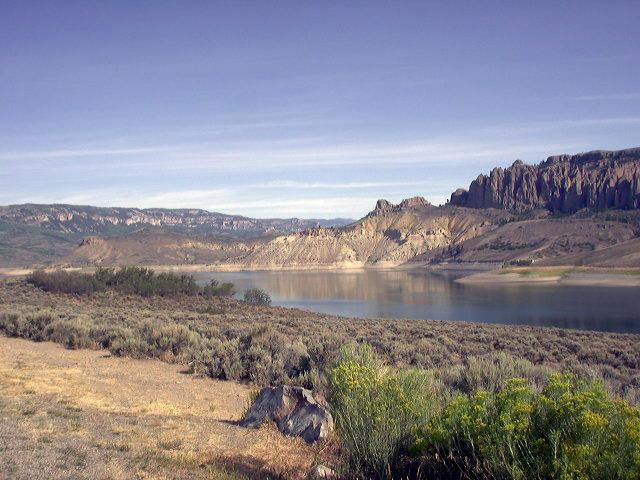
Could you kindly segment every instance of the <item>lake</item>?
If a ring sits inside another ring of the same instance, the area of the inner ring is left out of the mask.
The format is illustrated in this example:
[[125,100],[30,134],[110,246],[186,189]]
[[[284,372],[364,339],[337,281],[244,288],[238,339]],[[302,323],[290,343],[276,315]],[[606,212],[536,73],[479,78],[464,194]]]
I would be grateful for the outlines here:
[[268,291],[276,305],[350,317],[427,319],[544,326],[629,333],[640,333],[640,290],[633,287],[610,287],[570,286],[542,284],[488,285],[463,285],[453,281],[462,274],[450,273],[443,274],[417,270],[395,271],[365,270],[351,271],[318,271],[226,272],[198,272],[194,274],[200,283],[214,278],[222,282],[234,282],[239,298],[247,288],[257,287]]

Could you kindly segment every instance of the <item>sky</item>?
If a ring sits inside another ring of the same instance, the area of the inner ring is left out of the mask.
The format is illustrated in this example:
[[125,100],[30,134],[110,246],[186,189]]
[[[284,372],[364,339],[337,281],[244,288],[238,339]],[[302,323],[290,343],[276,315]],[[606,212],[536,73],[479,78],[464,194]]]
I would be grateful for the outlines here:
[[436,204],[445,202],[450,193],[495,166],[509,166],[516,158],[534,164],[554,154],[640,146],[640,1],[435,2],[384,1],[117,1],[0,1],[0,203],[67,203],[103,206],[193,208],[258,217],[359,218],[371,210],[379,197],[395,202],[419,194]]

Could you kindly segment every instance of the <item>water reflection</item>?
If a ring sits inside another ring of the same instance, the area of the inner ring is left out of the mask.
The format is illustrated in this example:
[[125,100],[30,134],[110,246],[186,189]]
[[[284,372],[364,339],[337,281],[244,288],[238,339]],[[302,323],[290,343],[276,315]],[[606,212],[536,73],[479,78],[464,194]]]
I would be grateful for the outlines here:
[[452,320],[492,323],[522,324],[621,332],[640,333],[640,296],[637,288],[595,287],[573,287],[554,285],[463,285],[453,282],[460,275],[452,273],[445,275],[419,271],[281,271],[273,272],[196,273],[196,277],[203,282],[211,278],[233,282],[240,293],[248,288],[257,287],[267,290],[271,295],[275,304],[346,316]]

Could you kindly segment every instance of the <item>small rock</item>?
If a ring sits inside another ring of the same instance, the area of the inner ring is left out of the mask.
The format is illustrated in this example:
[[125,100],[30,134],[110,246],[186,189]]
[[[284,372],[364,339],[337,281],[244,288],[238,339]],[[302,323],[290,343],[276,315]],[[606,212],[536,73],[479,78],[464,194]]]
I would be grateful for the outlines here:
[[311,474],[311,478],[316,479],[337,479],[338,477],[336,472],[330,468],[326,466],[322,465],[318,465],[312,469]]

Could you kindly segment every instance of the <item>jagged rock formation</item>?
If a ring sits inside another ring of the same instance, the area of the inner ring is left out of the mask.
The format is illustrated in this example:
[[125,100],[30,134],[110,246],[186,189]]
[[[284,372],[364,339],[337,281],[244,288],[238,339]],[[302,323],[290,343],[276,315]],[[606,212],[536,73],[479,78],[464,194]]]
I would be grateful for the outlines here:
[[530,260],[539,263],[594,265],[640,266],[640,210],[624,211],[614,210],[597,214],[582,211],[569,216],[555,218],[545,209],[518,215],[506,209],[474,209],[448,205],[440,207],[429,206],[402,207],[393,205],[385,209],[378,209],[349,226],[337,228],[314,228],[293,234],[246,242],[222,242],[156,229],[148,229],[132,234],[106,238],[89,237],[66,259],[72,265],[128,265],[207,264],[230,270],[245,269],[315,268],[320,267],[348,268],[370,266],[395,266],[408,263],[416,264],[449,262],[464,263],[499,263],[517,260]]
[[485,210],[463,209],[451,206],[435,207],[423,201],[408,200],[396,205],[379,201],[375,210],[357,222],[345,227],[312,229],[295,234],[277,237],[265,244],[257,245],[241,260],[244,266],[251,268],[309,268],[321,266],[346,267],[359,267],[367,265],[388,266],[400,265],[417,256],[431,250],[444,247],[485,233],[511,218],[511,213],[500,210]]
[[640,209],[640,147],[617,151],[595,151],[571,156],[567,155],[552,156],[538,165],[527,165],[518,159],[510,168],[494,168],[488,176],[482,175],[472,182],[468,190],[458,189],[451,195],[450,204],[474,208],[502,208],[520,211],[544,208],[554,212],[574,212],[583,208],[604,209],[608,208],[623,209]]
[[418,207],[418,208],[432,206],[424,197],[418,196],[405,199],[399,204],[395,205],[385,199],[378,200],[374,209],[368,215],[369,217],[391,212],[398,212],[404,209]]

